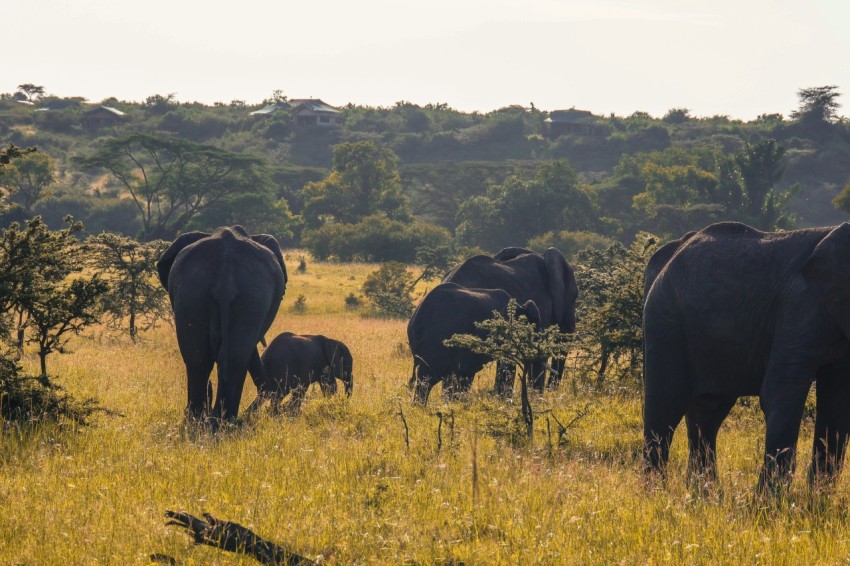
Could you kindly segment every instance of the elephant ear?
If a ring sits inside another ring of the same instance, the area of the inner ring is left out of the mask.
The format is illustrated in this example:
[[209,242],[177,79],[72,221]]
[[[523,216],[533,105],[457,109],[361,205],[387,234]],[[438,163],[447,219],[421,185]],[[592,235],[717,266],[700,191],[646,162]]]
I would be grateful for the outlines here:
[[564,331],[574,332],[574,305],[578,294],[574,272],[558,249],[549,247],[543,254],[544,261],[549,279],[549,288],[552,296],[554,317]]
[[850,338],[850,224],[844,223],[834,229],[821,240],[802,267],[802,274],[807,286],[825,307],[830,315],[839,325],[846,337]]
[[211,234],[204,232],[189,232],[179,236],[162,255],[157,263],[157,269],[160,281],[164,288],[168,291],[168,280],[171,268],[179,253],[188,246],[202,239],[209,237]]
[[288,276],[286,268],[280,247],[276,239],[272,235],[266,234],[259,234],[250,237],[253,241],[263,246],[272,252],[281,268],[284,280],[284,290],[288,281]]

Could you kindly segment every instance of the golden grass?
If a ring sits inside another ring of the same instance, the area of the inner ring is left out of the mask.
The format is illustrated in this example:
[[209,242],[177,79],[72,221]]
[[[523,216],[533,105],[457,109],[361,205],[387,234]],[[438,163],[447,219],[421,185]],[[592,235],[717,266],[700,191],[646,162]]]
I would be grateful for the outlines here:
[[[405,353],[405,322],[368,318],[344,309],[343,296],[356,291],[374,266],[309,264],[306,275],[294,274],[270,338],[282,330],[330,335],[346,341],[356,359],[354,398],[324,399],[313,390],[298,418],[274,417],[266,413],[236,429],[213,436],[186,428],[182,420],[186,391],[184,371],[171,327],[148,332],[140,345],[98,334],[74,340],[71,354],[49,358],[49,368],[75,396],[93,395],[124,416],[99,416],[95,426],[66,433],[45,427],[22,438],[5,435],[0,460],[0,545],[3,563],[39,564],[146,563],[151,553],[167,553],[185,564],[249,564],[253,561],[206,547],[193,547],[187,535],[163,524],[166,508],[233,520],[299,552],[334,563],[443,562],[549,564],[740,563],[838,563],[850,556],[847,479],[841,479],[831,494],[812,494],[799,476],[784,501],[760,500],[754,493],[764,426],[757,410],[738,406],[722,429],[719,449],[720,487],[705,494],[685,485],[685,446],[681,429],[677,436],[667,486],[647,484],[640,471],[640,398],[635,394],[605,395],[568,387],[532,401],[538,410],[550,409],[564,423],[589,403],[590,412],[570,429],[561,448],[549,446],[544,415],[539,416],[534,447],[510,437],[518,407],[493,400],[484,392],[492,383],[492,371],[481,377],[467,400],[445,405],[435,390],[429,408],[412,407],[406,386],[411,364]],[[806,422],[800,446],[802,471],[811,445],[811,423]],[[307,312],[295,315],[290,308],[299,293],[306,297]],[[441,450],[437,451],[437,411],[444,413]],[[406,446],[399,410],[403,411],[410,429],[410,447]],[[255,396],[249,383],[242,406]],[[286,261],[293,272],[298,260],[290,254]]]

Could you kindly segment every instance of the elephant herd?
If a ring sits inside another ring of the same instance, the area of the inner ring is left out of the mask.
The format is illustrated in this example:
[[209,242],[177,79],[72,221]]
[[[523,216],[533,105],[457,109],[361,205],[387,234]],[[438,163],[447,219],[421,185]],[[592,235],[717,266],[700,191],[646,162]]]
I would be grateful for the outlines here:
[[[850,225],[769,233],[735,222],[722,222],[690,233],[659,248],[647,264],[644,275],[644,459],[646,472],[664,475],[674,431],[684,416],[689,448],[689,476],[716,477],[716,441],[719,428],[739,397],[758,395],[766,423],[765,452],[758,487],[776,487],[790,482],[805,403],[814,381],[816,394],[815,430],[809,481],[832,480],[840,470],[850,431]],[[279,399],[291,392],[298,404],[310,382],[319,382],[327,395],[336,391],[336,378],[341,379],[349,396],[353,389],[352,356],[343,343],[321,336],[278,335],[260,357],[257,348],[277,313],[288,279],[278,243],[269,235],[251,235],[239,226],[180,235],[157,263],[160,277],[171,298],[179,347],[187,369],[189,415],[235,418],[247,372],[258,388],[258,402],[267,397]],[[578,294],[574,271],[554,247],[541,254],[520,248],[506,248],[493,257],[480,255],[469,258],[446,275],[443,281],[426,295],[409,320],[407,332],[414,365],[410,382],[415,401],[424,404],[432,387],[442,380],[444,395],[468,390],[476,373],[489,361],[485,356],[443,345],[446,339],[457,333],[480,334],[474,323],[491,317],[494,310],[505,315],[513,298],[519,312],[541,329],[555,324],[563,332],[575,332],[575,306]],[[558,385],[566,360],[538,361],[531,368],[531,384],[539,390]],[[513,385],[514,367],[497,367],[495,392],[509,396]],[[218,392],[213,407],[209,376],[214,364],[218,364]]]

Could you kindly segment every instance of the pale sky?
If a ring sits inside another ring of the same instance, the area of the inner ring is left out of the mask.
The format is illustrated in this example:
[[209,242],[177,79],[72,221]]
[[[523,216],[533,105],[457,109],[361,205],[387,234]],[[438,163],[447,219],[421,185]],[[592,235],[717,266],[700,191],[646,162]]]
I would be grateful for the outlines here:
[[238,99],[257,104],[278,88],[290,98],[321,98],[332,105],[390,106],[401,99],[419,104],[444,103],[460,110],[485,112],[514,104],[548,110],[574,107],[602,114],[627,115],[639,110],[659,117],[672,107],[686,107],[696,116],[726,115],[749,120],[762,113],[789,113],[797,107],[797,89],[835,84],[843,94],[840,114],[850,116],[850,1],[844,0],[319,0],[298,2],[261,0],[224,1],[220,0],[0,0],[0,36],[3,50],[0,92],[14,92],[20,83],[36,83],[57,96],[83,96],[94,102],[109,97],[139,101],[150,95],[175,93],[178,101],[223,102]]

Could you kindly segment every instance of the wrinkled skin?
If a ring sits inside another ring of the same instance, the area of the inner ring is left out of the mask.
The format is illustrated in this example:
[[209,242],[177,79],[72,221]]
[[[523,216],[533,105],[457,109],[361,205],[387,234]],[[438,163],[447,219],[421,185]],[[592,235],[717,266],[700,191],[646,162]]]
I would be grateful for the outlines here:
[[[448,398],[459,392],[468,391],[475,376],[491,358],[462,348],[449,348],[442,343],[455,334],[470,334],[483,338],[486,332],[476,327],[473,323],[491,319],[494,310],[506,317],[510,295],[498,289],[468,289],[452,283],[442,283],[428,293],[419,305],[409,321],[407,330],[410,349],[413,355],[413,370],[409,386],[414,389],[414,402],[426,405],[431,389],[442,380],[444,396]],[[524,315],[540,329],[540,314],[534,302],[528,301],[517,308],[517,315]]]
[[[246,374],[250,370],[255,385],[266,381],[256,346],[274,320],[284,293],[287,280],[286,270],[278,243],[271,235],[250,235],[240,226],[218,228],[213,233],[193,232],[180,235],[162,256],[157,264],[160,280],[168,291],[174,313],[178,343],[187,371],[188,398],[187,413],[194,418],[236,419]],[[210,409],[212,393],[210,374],[215,363],[218,367],[218,388],[214,406]]]
[[686,233],[680,238],[669,242],[660,247],[650,258],[645,269],[644,278],[644,291],[643,295],[644,299],[648,296],[650,288],[660,272],[682,245],[688,241],[696,232],[692,231]]
[[313,383],[319,383],[323,393],[327,396],[335,393],[337,389],[336,379],[343,381],[346,395],[350,397],[353,390],[353,358],[348,348],[342,342],[320,335],[297,335],[285,331],[277,336],[263,353],[261,359],[267,381],[258,387],[258,400],[264,397],[269,397],[277,403],[288,394],[292,392],[292,407],[297,410],[303,400],[309,386]]
[[[446,275],[442,282],[452,282],[467,288],[500,289],[506,292],[520,303],[532,300],[539,310],[543,327],[557,324],[561,332],[570,333],[575,332],[575,304],[578,294],[574,272],[560,252],[554,248],[547,249],[542,255],[523,248],[512,247],[503,249],[493,257],[479,255],[469,258]],[[511,395],[515,371],[511,368],[504,368],[499,366],[494,391],[501,395]],[[544,388],[546,372],[544,362],[533,367],[531,385],[540,392]],[[558,386],[564,371],[564,359],[553,361],[555,372],[551,374],[548,386],[553,389]]]
[[850,427],[850,225],[766,234],[739,223],[728,222],[711,225],[684,241],[651,282],[644,313],[645,349],[645,392],[644,425],[645,458],[648,470],[664,472],[673,432],[684,415],[686,419],[690,451],[689,472],[716,476],[716,433],[738,397],[759,395],[767,426],[764,461],[758,487],[778,488],[789,483],[794,469],[795,451],[805,400],[814,379],[817,397],[815,435],[809,478],[812,482],[831,479],[840,471]]

